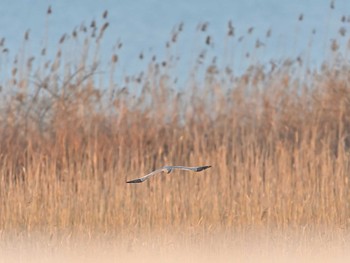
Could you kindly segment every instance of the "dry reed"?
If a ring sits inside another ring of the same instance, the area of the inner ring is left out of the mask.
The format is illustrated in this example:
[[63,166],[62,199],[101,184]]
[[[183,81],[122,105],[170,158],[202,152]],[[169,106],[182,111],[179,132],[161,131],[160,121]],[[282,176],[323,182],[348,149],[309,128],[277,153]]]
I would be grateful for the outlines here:
[[[11,78],[0,85],[7,90],[0,112],[0,228],[3,233],[61,232],[78,233],[100,232],[114,234],[183,231],[223,231],[251,228],[331,227],[349,229],[350,207],[349,175],[350,167],[350,104],[349,67],[346,62],[326,61],[320,71],[306,70],[303,75],[296,75],[297,61],[288,60],[269,69],[254,64],[241,76],[234,75],[228,68],[222,70],[214,63],[208,65],[204,75],[194,69],[195,76],[188,82],[186,91],[177,91],[172,82],[171,67],[174,62],[170,57],[158,64],[154,56],[145,72],[137,76],[125,76],[124,83],[114,84],[113,77],[117,67],[120,44],[111,57],[111,82],[107,92],[97,84],[99,77],[99,44],[109,23],[104,21],[99,31],[97,21],[93,21],[90,28],[83,26],[74,33],[72,40],[67,33],[61,38],[56,57],[50,62],[45,51],[35,72],[32,63],[25,63],[31,56],[24,54],[13,66]],[[212,169],[200,174],[177,173],[170,176],[160,176],[139,185],[126,185],[125,181],[167,164],[172,165],[213,165]],[[63,45],[68,41],[74,43],[75,38],[84,39],[82,51],[70,60],[65,60],[73,51]],[[212,40],[207,31],[208,24],[204,22],[199,28],[209,45]],[[228,37],[234,38],[234,27],[229,21]],[[174,32],[174,40],[183,29]],[[252,26],[246,34],[254,34]],[[92,40],[98,31],[97,41]],[[107,10],[102,16],[107,19]]]

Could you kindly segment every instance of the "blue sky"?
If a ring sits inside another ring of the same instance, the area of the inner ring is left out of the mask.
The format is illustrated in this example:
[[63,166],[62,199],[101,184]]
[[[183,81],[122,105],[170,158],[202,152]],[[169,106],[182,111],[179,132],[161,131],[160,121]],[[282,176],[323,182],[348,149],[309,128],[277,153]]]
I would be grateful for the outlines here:
[[[328,47],[332,38],[339,38],[338,29],[343,25],[340,20],[342,15],[350,16],[350,1],[342,0],[335,1],[334,9],[329,8],[331,1],[307,0],[288,1],[284,0],[249,0],[243,1],[235,0],[203,1],[199,0],[181,1],[158,0],[142,1],[106,1],[86,0],[74,1],[62,0],[58,1],[20,0],[3,0],[0,9],[0,37],[5,37],[7,46],[13,55],[20,49],[25,31],[31,29],[29,50],[34,53],[39,53],[43,44],[45,33],[46,9],[51,4],[53,12],[49,19],[48,26],[48,40],[49,50],[56,50],[58,41],[63,33],[70,32],[83,22],[88,25],[92,19],[96,19],[102,23],[101,15],[105,9],[109,11],[108,21],[110,25],[104,39],[102,51],[102,57],[106,59],[112,54],[112,47],[119,38],[123,43],[123,50],[119,55],[121,59],[121,67],[124,72],[134,72],[145,66],[138,59],[141,50],[148,59],[153,54],[163,56],[165,42],[169,39],[172,28],[181,22],[185,23],[184,32],[180,37],[177,52],[184,57],[191,56],[197,46],[196,42],[195,29],[199,22],[209,21],[208,33],[213,37],[213,45],[208,52],[213,56],[217,55],[218,59],[224,60],[225,36],[227,32],[227,23],[231,19],[236,29],[236,37],[247,35],[248,28],[254,26],[254,33],[240,44],[231,42],[230,47],[235,54],[245,54],[258,38],[267,45],[258,56],[264,63],[271,58],[276,59],[309,53],[311,63],[316,64],[327,56]],[[270,27],[272,31],[272,39],[265,39],[265,33]],[[302,22],[298,22],[298,17],[301,13],[305,14]],[[312,50],[308,49],[308,41],[312,41]],[[235,60],[233,67],[239,67],[240,63]],[[316,29],[316,35],[311,35],[312,29]],[[350,23],[343,24],[349,30]]]

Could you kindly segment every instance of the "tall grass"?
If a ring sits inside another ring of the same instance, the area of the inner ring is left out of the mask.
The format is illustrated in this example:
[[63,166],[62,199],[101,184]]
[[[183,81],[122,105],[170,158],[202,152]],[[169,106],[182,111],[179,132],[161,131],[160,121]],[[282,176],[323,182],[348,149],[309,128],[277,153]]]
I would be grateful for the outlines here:
[[[99,67],[100,42],[109,23],[102,21],[100,27],[95,22],[61,38],[55,58],[50,59],[44,49],[39,59],[24,53],[12,66],[11,76],[2,80],[3,97],[0,115],[0,226],[2,233],[30,233],[34,232],[57,233],[61,231],[76,233],[96,232],[122,234],[139,232],[202,231],[233,230],[257,227],[285,228],[324,226],[348,229],[350,214],[349,168],[350,126],[350,93],[349,78],[350,68],[346,60],[329,59],[319,71],[302,67],[302,58],[287,60],[271,67],[254,64],[241,75],[236,75],[228,68],[218,66],[215,62],[202,65],[205,53],[200,53],[185,89],[180,91],[173,82],[173,59],[170,55],[164,60],[151,59],[144,72],[136,76],[127,76],[119,83],[115,83],[115,75],[118,70],[118,54],[122,45],[117,45],[115,54],[111,54],[109,87],[100,86],[101,78]],[[162,165],[213,165],[212,169],[196,174],[179,172],[168,176],[158,176],[140,185],[127,185],[124,181],[144,174]],[[183,27],[181,25],[168,44],[170,53]],[[234,37],[231,23],[227,39]],[[346,50],[333,50],[333,58]],[[30,35],[25,34],[24,46],[30,39]],[[205,31],[203,24],[198,31]],[[203,75],[198,67],[204,67]]]

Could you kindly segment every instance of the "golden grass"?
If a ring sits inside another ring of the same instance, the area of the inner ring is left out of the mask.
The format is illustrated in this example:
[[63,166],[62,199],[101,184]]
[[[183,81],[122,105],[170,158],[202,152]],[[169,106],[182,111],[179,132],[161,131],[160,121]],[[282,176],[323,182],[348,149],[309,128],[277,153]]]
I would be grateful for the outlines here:
[[[24,54],[13,66],[11,77],[2,83],[3,89],[8,91],[4,97],[0,114],[0,227],[2,235],[11,234],[24,235],[41,232],[51,235],[62,233],[98,233],[125,236],[141,233],[207,233],[258,228],[286,229],[293,228],[312,229],[322,227],[347,230],[349,226],[350,199],[349,182],[350,104],[349,67],[346,62],[326,61],[320,71],[312,71],[301,66],[301,59],[286,61],[271,68],[253,65],[241,76],[236,76],[228,68],[224,69],[215,64],[205,65],[206,73],[202,75],[198,69],[200,62],[193,69],[193,76],[184,91],[179,92],[173,83],[172,58],[159,62],[154,57],[143,74],[126,77],[121,83],[114,84],[114,76],[118,70],[118,53],[122,45],[117,45],[116,53],[111,55],[109,88],[102,87],[98,65],[100,43],[108,26],[107,22],[98,27],[95,21],[91,27],[82,26],[69,37],[61,38],[56,57],[50,61],[44,51],[38,63],[38,70],[33,69],[33,58]],[[196,174],[180,172],[167,176],[158,176],[140,185],[127,185],[124,181],[144,174],[164,165],[212,165],[212,169]],[[76,56],[70,57],[75,49],[64,46],[67,41],[78,46]],[[230,29],[227,38],[234,38]],[[26,34],[25,41],[30,41],[30,36]]]

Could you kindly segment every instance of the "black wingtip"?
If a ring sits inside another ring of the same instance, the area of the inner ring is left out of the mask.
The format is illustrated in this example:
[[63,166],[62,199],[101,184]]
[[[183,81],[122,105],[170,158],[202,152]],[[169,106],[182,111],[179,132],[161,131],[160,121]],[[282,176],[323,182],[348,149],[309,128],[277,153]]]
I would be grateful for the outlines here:
[[203,166],[201,167],[196,171],[199,171],[197,172],[202,171],[211,167],[213,166]]
[[140,183],[144,182],[140,179],[136,179],[134,180],[128,181],[125,183]]

